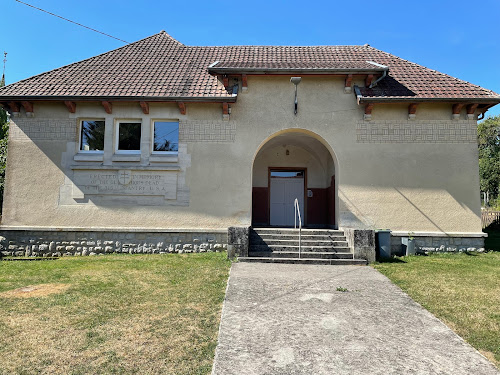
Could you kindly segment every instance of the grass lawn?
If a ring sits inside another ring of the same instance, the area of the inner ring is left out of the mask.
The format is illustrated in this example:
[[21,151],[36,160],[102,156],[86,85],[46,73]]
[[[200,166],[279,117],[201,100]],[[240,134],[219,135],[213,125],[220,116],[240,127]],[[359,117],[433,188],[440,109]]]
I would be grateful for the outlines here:
[[435,254],[428,256],[418,256],[395,258],[393,262],[372,264],[375,268],[384,274],[407,293],[415,300],[443,321],[458,334],[499,367],[500,363],[500,251],[481,254]]
[[230,265],[224,252],[182,255],[115,255],[88,257],[66,257],[53,261],[38,261],[0,262],[0,374],[209,374],[213,363],[220,316]]

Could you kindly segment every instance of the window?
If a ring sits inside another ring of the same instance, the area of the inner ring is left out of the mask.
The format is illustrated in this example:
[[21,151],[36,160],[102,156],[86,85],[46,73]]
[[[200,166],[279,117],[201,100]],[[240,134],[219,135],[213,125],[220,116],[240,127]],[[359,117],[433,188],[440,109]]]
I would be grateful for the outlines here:
[[273,170],[270,172],[271,176],[271,177],[282,178],[303,178],[304,176],[304,171],[285,171]]
[[80,147],[80,151],[94,151],[103,152],[104,147],[105,120],[82,120],[81,123]]
[[117,151],[126,152],[136,153],[140,152],[141,134],[141,122],[119,122],[117,128]]
[[158,153],[163,152],[176,153],[178,152],[179,130],[179,125],[178,121],[154,121],[153,132],[153,152]]

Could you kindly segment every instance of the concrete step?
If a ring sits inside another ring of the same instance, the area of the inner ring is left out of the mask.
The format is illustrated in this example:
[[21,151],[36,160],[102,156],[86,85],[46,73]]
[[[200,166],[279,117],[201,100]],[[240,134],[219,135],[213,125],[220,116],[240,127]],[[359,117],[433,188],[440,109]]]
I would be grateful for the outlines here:
[[[297,232],[297,234],[250,234],[250,240],[264,240],[266,241],[271,240],[298,240],[299,236]],[[342,241],[346,241],[345,236],[337,235],[332,236],[328,235],[310,235],[302,233],[301,236],[302,240],[319,240]]]
[[[250,244],[249,251],[298,251],[298,245],[284,245],[278,244],[274,245],[258,244]],[[317,252],[350,252],[350,248],[346,246],[333,246],[302,246],[301,251]]]
[[[302,251],[301,254],[301,258],[308,258],[331,259],[352,259],[354,254],[347,252],[306,252]],[[279,258],[299,258],[299,254],[298,251],[249,251],[249,257],[256,257]]]
[[331,259],[309,258],[286,258],[264,257],[252,257],[238,257],[238,262],[252,262],[273,263],[296,264],[305,264],[328,265],[367,265],[367,261],[363,259]]
[[[298,229],[290,228],[253,228],[252,231],[260,235],[265,234],[293,234],[298,233]],[[337,235],[344,236],[344,232],[342,230],[324,229],[316,229],[302,228],[302,234],[313,235]]]
[[[311,240],[301,239],[302,246],[316,246],[339,247],[348,247],[347,241],[341,241],[319,240]],[[288,239],[284,240],[280,239],[253,239],[249,242],[253,245],[265,245],[263,244],[272,245],[293,245],[298,246],[299,241],[297,237],[297,239]]]

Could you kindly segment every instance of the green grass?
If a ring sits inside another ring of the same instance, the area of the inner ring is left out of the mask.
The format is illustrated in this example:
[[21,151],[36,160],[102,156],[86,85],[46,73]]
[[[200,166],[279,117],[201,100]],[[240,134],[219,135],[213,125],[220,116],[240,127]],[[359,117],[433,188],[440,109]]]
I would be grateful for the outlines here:
[[[230,265],[225,253],[206,253],[183,255],[115,255],[92,257],[67,257],[52,261],[14,262],[0,262],[0,374],[210,374],[215,350],[221,309]],[[67,290],[41,297],[15,298],[4,292],[18,288],[41,284],[66,284]]]
[[397,258],[392,262],[372,264],[375,268],[385,275],[412,297],[416,301],[443,321],[458,334],[498,366],[500,365],[500,251],[481,254],[435,254],[428,256],[414,256]]

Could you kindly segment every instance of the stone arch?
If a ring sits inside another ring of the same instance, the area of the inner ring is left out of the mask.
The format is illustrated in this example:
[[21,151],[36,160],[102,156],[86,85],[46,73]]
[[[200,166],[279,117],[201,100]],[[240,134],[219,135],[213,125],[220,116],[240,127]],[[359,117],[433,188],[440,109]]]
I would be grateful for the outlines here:
[[330,144],[321,136],[309,130],[296,128],[282,130],[269,136],[261,142],[254,155],[252,163],[252,226],[259,226],[277,225],[273,222],[273,209],[276,205],[272,200],[277,196],[271,192],[276,176],[271,175],[275,170],[277,175],[283,171],[304,171],[304,221],[306,226],[315,227],[338,228],[338,160]]

